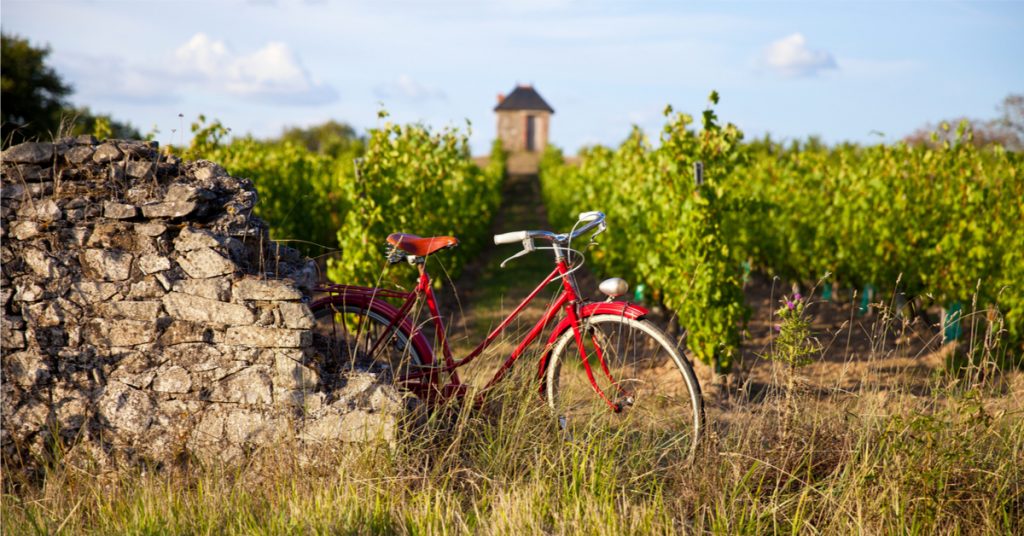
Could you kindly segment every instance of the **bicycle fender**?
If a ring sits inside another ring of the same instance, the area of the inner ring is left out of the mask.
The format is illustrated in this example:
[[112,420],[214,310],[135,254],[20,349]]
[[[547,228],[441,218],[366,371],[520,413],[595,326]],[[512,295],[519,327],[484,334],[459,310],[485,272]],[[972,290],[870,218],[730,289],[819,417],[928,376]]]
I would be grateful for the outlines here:
[[[578,317],[582,321],[589,317],[597,315],[613,315],[636,319],[646,316],[649,310],[639,305],[623,301],[606,302],[593,302],[583,305]],[[557,340],[566,330],[571,329],[571,322],[567,316],[559,322],[552,332],[542,354],[539,364],[538,371],[539,378],[546,378],[546,370],[550,354]]]
[[[311,310],[321,307],[327,304],[349,305],[371,310],[385,318],[393,318],[399,314],[399,309],[380,298],[363,293],[340,293],[315,300],[310,306]],[[413,334],[410,338],[410,342],[424,361],[423,365],[433,364],[433,351],[428,339],[419,331],[415,331],[407,316],[400,324],[399,329],[404,332]]]

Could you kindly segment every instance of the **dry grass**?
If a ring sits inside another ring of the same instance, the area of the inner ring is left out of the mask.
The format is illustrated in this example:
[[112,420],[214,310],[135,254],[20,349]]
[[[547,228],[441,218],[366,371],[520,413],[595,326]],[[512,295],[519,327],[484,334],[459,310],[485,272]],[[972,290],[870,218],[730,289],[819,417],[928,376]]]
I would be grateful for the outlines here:
[[657,439],[639,432],[593,428],[568,439],[561,433],[526,374],[506,383],[480,408],[448,408],[407,427],[399,444],[349,447],[321,466],[303,466],[288,453],[260,453],[265,469],[194,467],[174,472],[135,471],[112,480],[55,465],[41,482],[4,481],[3,533],[427,533],[706,533],[824,532],[829,533],[1006,534],[1024,531],[1024,416],[1021,412],[1022,380],[1015,372],[982,381],[939,375],[927,397],[890,387],[875,389],[865,382],[858,392],[821,393],[802,389],[794,412],[777,390],[754,402],[735,398],[711,408],[712,430],[698,458],[689,464],[684,453],[666,446],[672,438]]

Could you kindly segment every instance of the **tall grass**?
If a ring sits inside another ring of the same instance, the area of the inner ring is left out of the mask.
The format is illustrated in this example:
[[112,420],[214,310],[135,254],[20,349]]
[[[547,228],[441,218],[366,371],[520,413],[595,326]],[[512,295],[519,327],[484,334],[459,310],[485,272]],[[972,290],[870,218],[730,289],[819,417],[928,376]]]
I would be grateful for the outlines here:
[[274,452],[262,455],[276,460],[260,468],[195,468],[175,473],[133,473],[110,479],[55,467],[40,484],[5,481],[3,533],[411,533],[593,533],[604,534],[680,532],[748,533],[821,531],[835,533],[1020,533],[1024,528],[1024,427],[1019,411],[990,410],[982,388],[920,399],[903,392],[885,398],[869,389],[851,396],[803,397],[803,412],[787,416],[778,400],[739,403],[721,414],[705,449],[694,463],[628,433],[596,429],[569,439],[563,436],[525,381],[480,408],[451,409],[433,414],[425,424],[408,427],[405,439],[392,448],[383,443],[343,449],[329,465],[303,466]]
[[397,442],[345,446],[311,464],[287,445],[259,453],[244,467],[189,467],[160,471],[137,470],[110,477],[55,463],[41,480],[28,481],[5,472],[1,527],[4,534],[57,533],[193,533],[197,534],[358,533],[455,534],[805,533],[1010,534],[1024,532],[1024,383],[1019,372],[994,372],[986,375],[937,373],[926,390],[865,379],[854,392],[837,388],[800,388],[804,383],[781,379],[760,397],[724,397],[710,403],[710,431],[695,461],[688,460],[685,449],[629,429],[585,428],[569,437],[561,430],[538,395],[530,368],[523,366],[479,405],[449,406],[433,413],[410,416]]

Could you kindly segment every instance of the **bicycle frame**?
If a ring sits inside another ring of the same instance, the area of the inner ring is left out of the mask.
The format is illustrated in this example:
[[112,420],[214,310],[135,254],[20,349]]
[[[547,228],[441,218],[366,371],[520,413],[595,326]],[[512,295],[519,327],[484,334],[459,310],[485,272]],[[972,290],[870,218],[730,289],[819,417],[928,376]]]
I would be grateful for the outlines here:
[[[401,328],[411,334],[408,344],[412,344],[420,355],[422,363],[419,371],[414,371],[396,380],[428,402],[442,402],[465,396],[467,387],[458,376],[457,369],[473,361],[484,352],[540,292],[555,279],[562,279],[562,291],[494,374],[484,387],[483,392],[502,379],[530,345],[537,339],[563,309],[565,316],[552,331],[538,364],[538,376],[543,385],[548,357],[555,342],[568,329],[572,329],[577,347],[589,380],[596,393],[616,412],[622,407],[613,403],[597,384],[584,345],[580,320],[596,314],[616,314],[635,319],[647,315],[647,309],[623,301],[584,302],[579,295],[571,278],[571,271],[564,258],[558,257],[555,268],[523,301],[466,356],[457,360],[453,357],[430,278],[423,263],[418,264],[419,276],[416,288],[411,292],[401,292],[383,289],[348,285],[330,285],[317,289],[330,295],[315,302],[314,307],[326,301],[358,303],[370,309],[376,306],[391,320],[384,332],[370,347],[369,354],[374,355],[380,345],[397,329]],[[420,300],[425,300],[435,329],[435,336],[441,347],[443,364],[435,364],[436,354],[417,326],[413,326],[408,317]],[[595,340],[596,353],[603,372],[610,375],[602,353]],[[397,309],[382,298],[393,298],[405,301]],[[440,377],[442,373],[449,373],[449,381],[441,386]]]

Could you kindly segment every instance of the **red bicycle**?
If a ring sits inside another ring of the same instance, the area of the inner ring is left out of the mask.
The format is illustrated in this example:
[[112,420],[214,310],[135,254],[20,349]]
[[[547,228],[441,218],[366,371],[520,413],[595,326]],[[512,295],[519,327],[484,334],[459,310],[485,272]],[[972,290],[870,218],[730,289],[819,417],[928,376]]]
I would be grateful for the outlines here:
[[[646,317],[648,310],[638,305],[618,300],[629,288],[622,278],[607,279],[598,286],[608,300],[593,302],[582,299],[573,272],[583,264],[583,252],[572,249],[572,241],[595,230],[588,243],[607,229],[602,212],[584,212],[570,232],[561,234],[548,231],[518,231],[494,236],[495,245],[521,243],[524,248],[501,264],[537,250],[552,250],[555,269],[466,357],[454,359],[426,266],[426,257],[457,245],[457,239],[448,236],[426,237],[397,233],[388,236],[388,261],[393,264],[407,262],[418,267],[419,281],[412,292],[348,285],[330,285],[318,289],[328,294],[310,306],[317,320],[316,334],[329,344],[332,359],[379,363],[390,369],[396,383],[431,405],[466,396],[467,388],[456,370],[476,359],[549,284],[559,280],[563,289],[495,373],[482,392],[502,379],[526,350],[548,327],[553,327],[539,356],[537,375],[541,390],[563,427],[578,422],[612,424],[627,422],[653,429],[684,433],[694,449],[703,427],[703,403],[699,383],[682,348]],[[433,323],[435,341],[441,348],[440,360],[422,328]],[[429,315],[425,322],[417,322],[424,301]],[[551,244],[538,247],[535,240]]]

